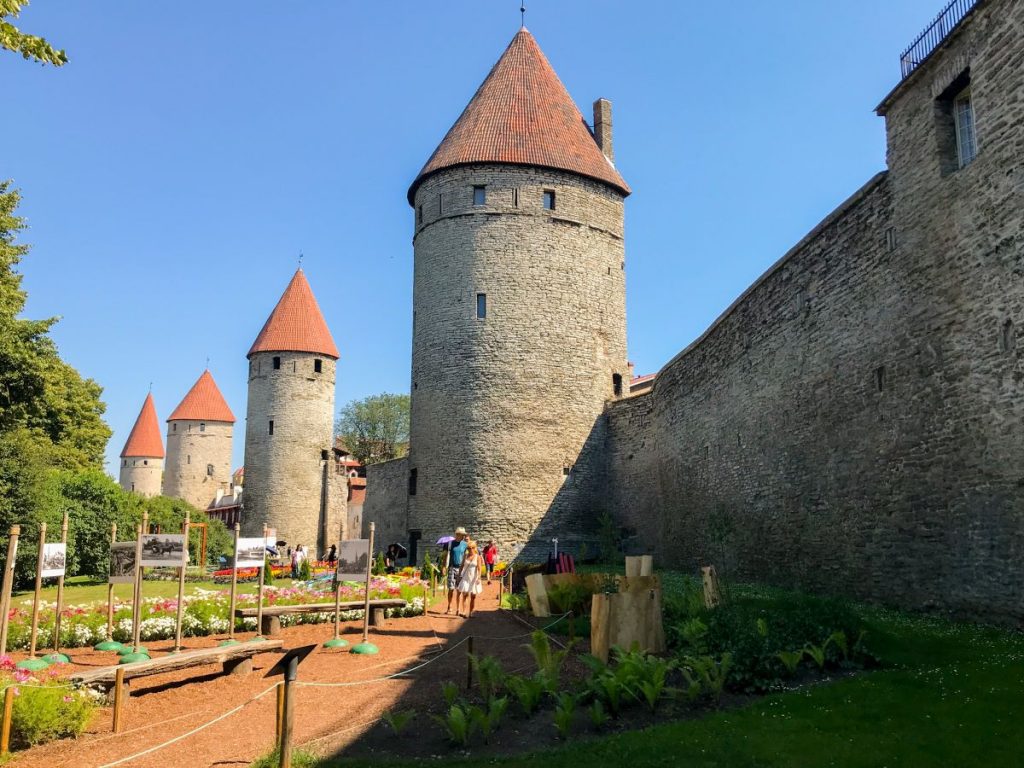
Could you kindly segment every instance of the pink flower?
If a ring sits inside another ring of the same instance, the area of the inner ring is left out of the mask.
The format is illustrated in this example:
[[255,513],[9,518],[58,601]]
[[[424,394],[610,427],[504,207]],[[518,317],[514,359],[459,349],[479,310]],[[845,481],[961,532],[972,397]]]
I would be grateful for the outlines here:
[[68,703],[73,701],[73,697],[68,695],[67,695],[63,697],[63,702]]
[[31,678],[31,674],[28,670],[16,668],[14,671],[13,675],[16,681],[20,683],[24,683]]

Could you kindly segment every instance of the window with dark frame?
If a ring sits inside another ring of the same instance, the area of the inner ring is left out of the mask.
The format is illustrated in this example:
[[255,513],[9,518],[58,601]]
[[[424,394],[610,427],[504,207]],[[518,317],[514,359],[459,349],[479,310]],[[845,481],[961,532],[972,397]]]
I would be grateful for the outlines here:
[[314,373],[322,373],[322,359],[314,359]]
[[205,423],[200,423],[199,428],[200,432],[205,432],[206,427]]
[[473,185],[473,206],[482,206],[486,204],[486,187],[482,185]]
[[417,207],[417,224],[422,224],[423,220],[423,208],[422,204]]
[[274,422],[273,420],[269,420],[268,425],[268,434],[273,436],[274,432]]
[[974,104],[972,100],[970,70],[966,69],[957,76],[937,98],[935,112],[940,165],[940,171],[943,176],[954,173],[966,167],[976,158],[978,151]]
[[417,494],[417,488],[418,472],[417,468],[411,468],[409,472],[408,481],[408,495],[412,496]]
[[281,366],[281,359],[279,356],[275,356],[272,361],[273,365],[273,369],[278,370]]
[[208,464],[207,467],[207,476],[213,476],[214,474],[214,469],[215,469],[213,464]]
[[622,395],[622,375],[618,373],[614,373],[612,377],[613,383],[613,388],[614,394],[617,398]]
[[552,190],[544,190],[542,199],[543,201],[543,208],[547,210],[555,210],[556,204],[555,192]]
[[955,98],[953,104],[953,112],[956,140],[957,152],[959,167],[963,168],[975,159],[977,152],[977,148],[973,105],[971,99],[971,93],[969,87],[959,93]]
[[486,319],[487,315],[487,297],[486,293],[476,293],[476,319]]

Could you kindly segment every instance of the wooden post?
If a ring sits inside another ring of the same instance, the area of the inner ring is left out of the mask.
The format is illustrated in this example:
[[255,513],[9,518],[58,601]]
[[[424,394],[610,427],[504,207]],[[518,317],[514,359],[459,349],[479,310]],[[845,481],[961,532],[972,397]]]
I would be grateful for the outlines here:
[[499,577],[498,581],[499,583],[498,606],[498,610],[502,610],[502,602],[504,590],[505,573],[503,572]]
[[186,510],[183,526],[184,540],[183,555],[182,563],[179,569],[178,600],[176,614],[176,627],[174,652],[181,651],[182,618],[183,619],[185,580],[188,558],[189,538],[190,516],[190,511]]
[[[58,578],[55,620],[53,643],[53,649],[55,653],[59,652],[60,646],[61,613],[63,606],[63,597],[65,577],[63,573]],[[66,547],[69,523],[68,511],[65,511],[62,518],[61,537],[61,541]],[[67,562],[65,548],[65,571]]]
[[368,552],[368,558],[365,591],[364,616],[363,638],[362,642],[367,644],[368,638],[370,611],[370,598],[374,545],[375,522],[370,522],[369,527]]
[[12,525],[9,532],[7,556],[5,563],[2,584],[0,588],[0,655],[6,655],[11,594],[13,581],[18,539],[20,534],[20,525]]
[[[111,642],[112,638],[114,611],[114,584],[110,582],[108,577],[108,598],[107,619],[106,640]],[[113,523],[111,527],[111,544],[116,544],[117,528],[117,524]]]
[[[334,640],[340,639],[340,612],[341,592],[340,569],[340,556],[335,563],[334,581],[335,591],[334,633],[333,636]],[[339,543],[344,539],[344,529],[345,525],[342,521]]]
[[294,718],[294,688],[293,684],[297,676],[298,656],[292,656],[288,661],[285,671],[283,684],[282,721],[280,743],[280,757],[279,768],[291,768],[293,724]]
[[[228,633],[228,639],[234,639],[235,625],[236,592],[237,588],[237,569],[238,547],[240,532],[240,523],[235,521],[234,528],[234,551],[230,592],[228,619],[229,628]],[[263,550],[265,554],[265,540]],[[205,537],[205,528],[204,530],[204,539]]]
[[472,660],[474,643],[474,639],[472,635],[468,637],[466,660],[467,658],[467,675],[466,690],[468,691],[472,688],[473,674],[473,669]]
[[575,639],[575,615],[573,611],[569,611],[568,614],[567,619],[569,622],[568,631],[568,635],[570,647],[574,643]]
[[2,726],[0,726],[0,754],[7,755],[9,753],[11,725],[13,712],[13,704],[15,693],[15,689],[13,684],[6,688],[4,698]]
[[144,511],[141,522],[137,529],[136,554],[136,568],[134,585],[133,610],[133,652],[138,653],[141,646],[142,596],[142,581],[143,569],[141,565],[143,535],[147,533],[148,519],[148,511]]
[[46,536],[46,522],[41,522],[39,532],[39,546],[37,558],[37,567],[30,636],[30,658],[35,657],[36,651],[38,623],[39,605],[41,589],[44,547]]
[[124,673],[124,667],[119,667],[115,673],[113,713],[113,722],[112,729],[114,733],[119,733],[123,724]]
[[278,684],[276,693],[277,697],[276,706],[275,729],[275,740],[280,743],[283,731],[284,715],[284,701],[285,687],[283,682]]
[[258,577],[258,597],[257,612],[256,637],[260,637],[262,633],[263,604],[264,578],[264,574],[266,567],[266,547],[267,525],[263,524],[263,545],[262,549],[263,557],[263,563],[260,569]]

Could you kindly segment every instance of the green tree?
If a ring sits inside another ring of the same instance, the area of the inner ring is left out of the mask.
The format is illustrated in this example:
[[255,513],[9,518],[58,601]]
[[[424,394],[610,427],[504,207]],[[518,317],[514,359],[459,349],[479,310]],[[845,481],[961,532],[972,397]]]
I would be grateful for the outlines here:
[[43,38],[24,33],[14,26],[11,20],[18,17],[23,7],[29,5],[28,0],[0,0],[0,47],[21,54],[24,59],[32,59],[43,64],[47,63],[60,67],[68,61],[65,51],[61,49],[56,49]]
[[383,393],[350,402],[342,408],[336,427],[336,431],[356,458],[365,465],[386,461],[403,456],[408,451],[410,398],[406,395]]

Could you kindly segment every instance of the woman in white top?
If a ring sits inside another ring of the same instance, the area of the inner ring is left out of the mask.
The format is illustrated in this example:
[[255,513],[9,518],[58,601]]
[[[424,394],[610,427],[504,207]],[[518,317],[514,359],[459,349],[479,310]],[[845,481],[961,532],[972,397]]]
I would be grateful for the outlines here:
[[478,551],[478,547],[475,541],[470,540],[463,562],[460,582],[457,586],[457,600],[456,604],[457,614],[462,616],[461,609],[467,597],[469,602],[467,617],[471,617],[475,609],[476,596],[483,591],[481,576],[484,566],[484,562]]

